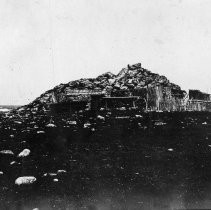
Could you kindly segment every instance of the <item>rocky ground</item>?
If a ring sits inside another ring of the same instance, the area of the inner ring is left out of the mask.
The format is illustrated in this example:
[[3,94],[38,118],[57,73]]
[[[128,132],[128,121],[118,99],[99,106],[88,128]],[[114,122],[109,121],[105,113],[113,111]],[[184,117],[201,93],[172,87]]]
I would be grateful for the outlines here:
[[0,209],[85,209],[89,210],[132,209],[161,209],[186,208],[211,208],[211,172],[210,168],[211,158],[211,114],[206,112],[144,113],[134,110],[101,111],[94,113],[85,110],[71,116],[69,113],[51,116],[49,113],[28,111],[24,109],[1,115],[0,124]]

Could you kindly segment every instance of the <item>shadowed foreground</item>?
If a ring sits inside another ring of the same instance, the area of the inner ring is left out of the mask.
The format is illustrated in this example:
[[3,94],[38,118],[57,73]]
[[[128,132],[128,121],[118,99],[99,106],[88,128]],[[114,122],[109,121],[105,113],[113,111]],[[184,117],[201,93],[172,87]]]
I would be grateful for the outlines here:
[[[120,111],[115,112],[101,111],[97,113],[82,112],[72,116],[65,114],[52,117],[44,115],[35,115],[31,113],[26,117],[19,118],[15,115],[10,118],[2,117],[0,127],[0,150],[11,150],[13,154],[0,153],[0,199],[0,209],[69,209],[108,210],[112,209],[125,210],[152,209],[211,208],[211,114],[203,112],[175,113],[148,113],[142,114],[131,110],[130,112]],[[35,176],[37,181],[29,185],[15,185],[15,180],[22,176]],[[30,150],[30,154],[23,157],[17,155],[26,148]]]

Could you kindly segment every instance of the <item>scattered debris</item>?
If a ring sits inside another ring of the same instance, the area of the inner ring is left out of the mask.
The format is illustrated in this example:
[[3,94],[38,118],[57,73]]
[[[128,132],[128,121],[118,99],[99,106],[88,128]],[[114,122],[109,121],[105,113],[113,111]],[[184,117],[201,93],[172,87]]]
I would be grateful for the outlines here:
[[141,115],[135,115],[136,118],[143,118],[143,116]]
[[166,123],[159,121],[158,121],[154,123],[157,127],[158,126],[166,125]]
[[119,119],[129,119],[131,117],[129,116],[117,116],[114,118]]
[[72,125],[76,125],[78,123],[75,121],[67,121],[67,124]]
[[46,173],[42,176],[48,176],[52,177],[53,176],[57,176],[57,174],[55,173]]

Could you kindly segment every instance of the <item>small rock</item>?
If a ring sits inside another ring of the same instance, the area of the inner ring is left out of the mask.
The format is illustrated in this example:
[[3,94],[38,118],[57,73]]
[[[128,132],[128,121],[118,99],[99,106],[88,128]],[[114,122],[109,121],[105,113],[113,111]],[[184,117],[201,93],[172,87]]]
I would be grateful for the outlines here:
[[23,151],[19,153],[18,157],[24,157],[29,156],[29,155],[31,151],[28,149],[24,149]]
[[99,115],[98,114],[97,119],[104,120],[106,119],[102,116],[100,115]]
[[15,124],[22,124],[22,122],[18,121],[14,121]]
[[55,124],[51,123],[50,123],[45,126],[47,127],[57,127]]
[[4,108],[0,108],[0,112],[9,112],[10,110],[11,109]]
[[92,125],[89,123],[85,123],[84,126],[84,128],[88,128]]
[[201,124],[206,125],[207,125],[207,122],[204,122]]
[[0,154],[10,155],[14,155],[14,153],[10,150],[2,150],[1,152],[0,150]]
[[37,179],[33,176],[23,176],[25,177],[20,177],[15,180],[15,184],[18,185],[26,185],[34,183],[36,180]]
[[56,173],[46,173],[42,176],[52,176],[50,177],[54,176],[58,176],[57,175]]
[[58,170],[57,173],[59,174],[68,172],[65,170]]
[[41,134],[45,133],[45,131],[37,131],[37,134]]
[[173,150],[174,149],[170,148],[167,150],[172,152]]
[[57,182],[60,181],[56,178],[52,180],[55,182]]
[[3,175],[4,174],[1,170],[0,173],[0,175]]
[[119,108],[118,109],[118,110],[123,111],[127,110],[126,109],[126,107],[121,107]]
[[166,123],[160,122],[155,122],[155,125],[158,126],[166,125]]
[[54,173],[48,173],[49,176],[56,176],[58,174]]
[[67,124],[72,125],[76,125],[78,123],[75,121],[67,121]]

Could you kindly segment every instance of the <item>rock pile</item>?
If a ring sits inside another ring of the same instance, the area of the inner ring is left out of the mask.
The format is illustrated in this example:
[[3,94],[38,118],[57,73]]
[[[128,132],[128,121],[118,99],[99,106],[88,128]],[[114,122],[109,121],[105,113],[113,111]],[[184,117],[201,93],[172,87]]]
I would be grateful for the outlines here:
[[62,102],[67,100],[67,96],[74,91],[101,91],[108,94],[114,93],[117,91],[124,91],[124,95],[127,92],[130,96],[134,90],[153,87],[157,85],[161,85],[166,87],[170,87],[176,95],[177,91],[179,93],[183,92],[179,86],[169,82],[169,81],[165,76],[161,76],[143,68],[139,62],[138,64],[130,65],[129,64],[127,68],[123,68],[117,75],[115,75],[109,72],[105,73],[101,75],[96,78],[82,79],[72,81],[66,84],[61,84],[57,86],[52,89],[47,91],[37,98],[31,103],[26,106],[19,108],[20,112],[24,110],[30,110],[35,113],[38,111],[45,112],[47,108],[46,104],[51,103],[56,96],[57,101]]

